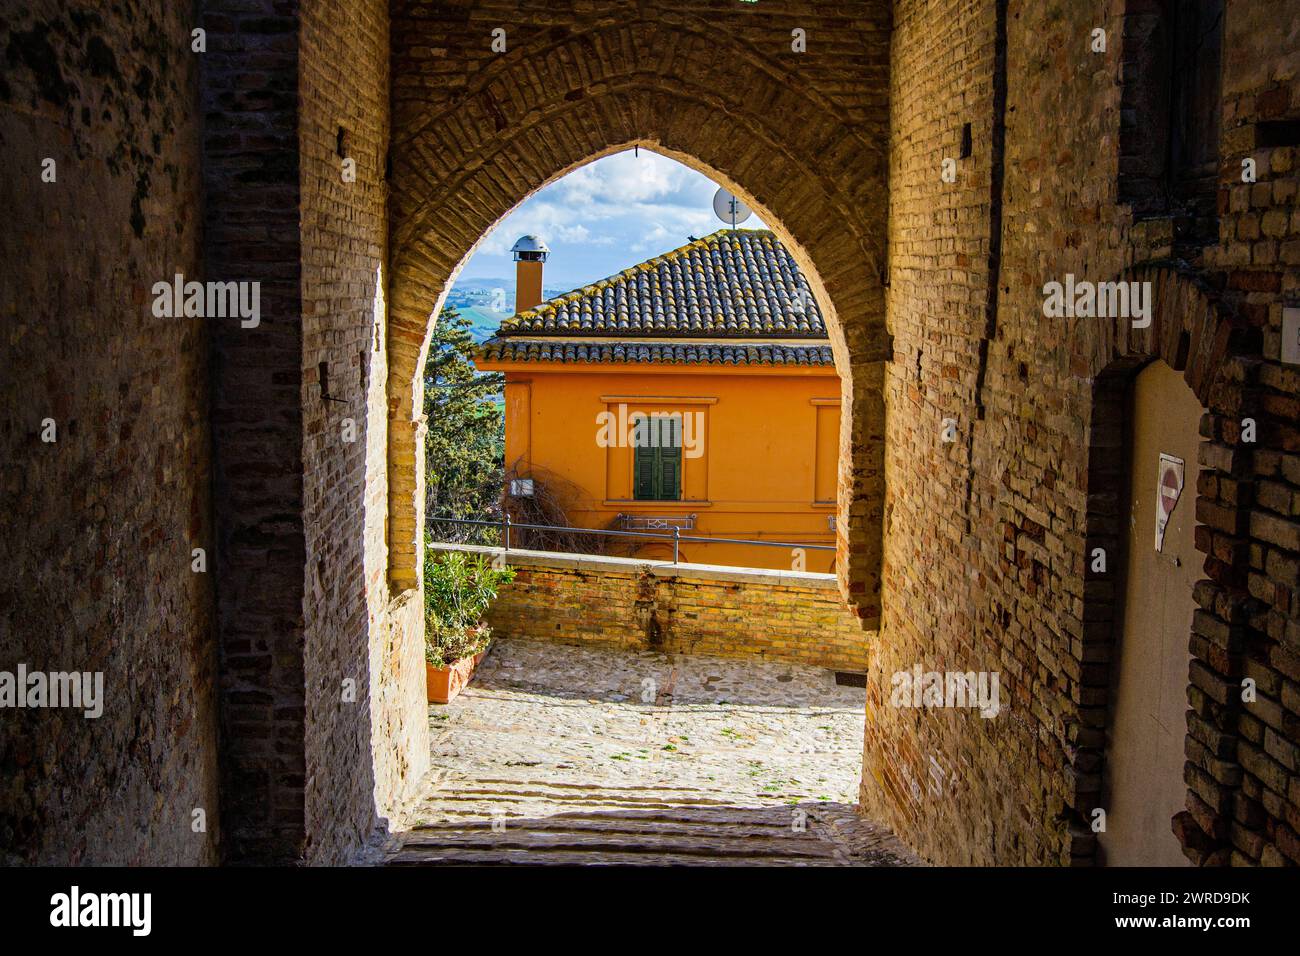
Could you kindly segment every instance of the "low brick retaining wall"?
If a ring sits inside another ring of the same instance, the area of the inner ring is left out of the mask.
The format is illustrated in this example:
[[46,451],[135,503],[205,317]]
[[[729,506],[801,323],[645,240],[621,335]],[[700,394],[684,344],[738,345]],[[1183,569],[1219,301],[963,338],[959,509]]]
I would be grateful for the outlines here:
[[[858,672],[866,671],[869,634],[843,604],[834,575],[642,561],[624,558],[510,550],[506,562],[518,572],[515,581],[503,588],[487,619],[497,634],[560,642],[766,659]],[[433,549],[497,555],[500,548],[436,544]]]

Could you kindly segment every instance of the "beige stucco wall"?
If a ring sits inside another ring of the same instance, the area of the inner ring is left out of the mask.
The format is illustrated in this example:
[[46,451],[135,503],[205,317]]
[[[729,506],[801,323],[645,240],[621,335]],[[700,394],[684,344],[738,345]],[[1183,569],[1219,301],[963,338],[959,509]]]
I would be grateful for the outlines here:
[[[1106,829],[1099,834],[1103,862],[1113,865],[1179,866],[1188,864],[1169,822],[1184,806],[1185,788],[1183,777],[1189,657],[1188,641],[1194,609],[1193,586],[1201,576],[1202,557],[1195,548],[1195,482],[1201,406],[1181,375],[1159,360],[1142,371],[1133,382],[1131,457],[1127,524],[1128,532],[1123,623],[1113,667],[1116,674],[1113,723],[1108,729],[1107,780],[1102,809],[1106,810]],[[1155,549],[1156,502],[1161,453],[1181,459],[1185,465],[1185,486],[1168,522],[1160,552]]]

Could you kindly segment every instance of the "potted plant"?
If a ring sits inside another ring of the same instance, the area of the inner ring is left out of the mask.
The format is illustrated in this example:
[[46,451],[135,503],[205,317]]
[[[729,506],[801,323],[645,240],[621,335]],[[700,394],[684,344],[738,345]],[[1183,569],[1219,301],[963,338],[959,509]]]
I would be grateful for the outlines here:
[[460,552],[443,552],[437,555],[430,548],[426,553],[424,572],[427,695],[430,703],[449,703],[466,686],[487,648],[491,632],[482,617],[497,595],[499,585],[514,580],[514,569],[494,567],[483,555],[469,556]]

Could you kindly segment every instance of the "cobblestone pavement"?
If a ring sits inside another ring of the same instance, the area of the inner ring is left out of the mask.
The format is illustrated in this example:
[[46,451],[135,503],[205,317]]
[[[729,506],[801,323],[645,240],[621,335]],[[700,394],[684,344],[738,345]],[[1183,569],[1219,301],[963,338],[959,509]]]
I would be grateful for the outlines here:
[[888,831],[859,817],[853,809],[860,769],[864,714],[863,689],[836,685],[833,672],[806,666],[576,647],[513,639],[496,641],[468,689],[449,706],[431,706],[433,788],[389,859],[390,863],[545,863],[903,865],[917,862]]

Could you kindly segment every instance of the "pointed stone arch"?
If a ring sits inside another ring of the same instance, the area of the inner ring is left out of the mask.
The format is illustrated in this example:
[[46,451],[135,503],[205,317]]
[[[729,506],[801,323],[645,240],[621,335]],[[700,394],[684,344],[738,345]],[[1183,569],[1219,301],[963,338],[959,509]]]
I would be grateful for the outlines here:
[[[458,270],[487,232],[534,191],[595,158],[638,145],[679,160],[733,190],[754,208],[786,244],[807,276],[826,318],[842,386],[838,567],[843,591],[868,627],[878,620],[884,425],[883,370],[892,350],[885,322],[884,289],[888,148],[888,3],[872,3],[862,18],[879,37],[873,62],[879,96],[850,110],[817,91],[826,85],[825,65],[744,42],[694,16],[604,23],[585,32],[535,25],[504,53],[485,60],[481,49],[451,51],[427,20],[394,15],[394,93],[390,183],[389,408],[389,574],[395,593],[416,587],[423,525],[422,388],[421,373],[431,325]],[[446,94],[447,84],[421,86],[417,77],[455,60],[471,70],[464,85]]]

